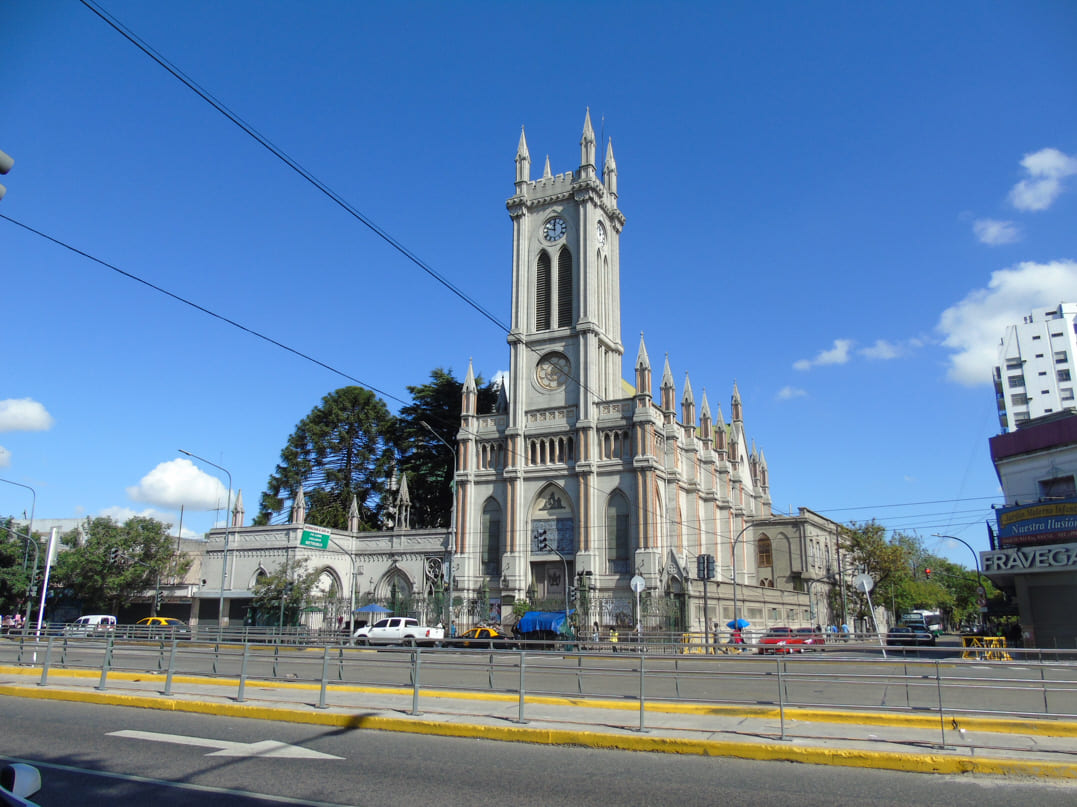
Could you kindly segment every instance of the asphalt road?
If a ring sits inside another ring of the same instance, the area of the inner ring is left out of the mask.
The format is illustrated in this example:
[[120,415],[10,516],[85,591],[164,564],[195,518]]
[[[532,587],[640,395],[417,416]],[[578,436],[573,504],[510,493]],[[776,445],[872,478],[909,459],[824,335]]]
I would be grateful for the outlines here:
[[[896,773],[845,768],[530,745],[350,730],[60,702],[0,698],[0,756],[39,765],[46,785],[35,799],[44,807],[98,807],[124,805],[231,807],[277,804],[320,805],[466,804],[470,807],[548,807],[553,804],[594,805],[707,805],[857,807],[986,807],[1030,803],[1043,807],[1071,805],[1077,797],[1077,784]],[[329,756],[318,758],[265,757],[238,744],[281,742]]]
[[[960,662],[960,648],[934,648],[889,652],[885,660],[877,650],[828,650],[793,656],[730,656],[646,655],[646,697],[742,704],[776,704],[836,707],[938,709],[940,694],[945,708],[1012,714],[1077,714],[1077,665],[1052,662]],[[327,656],[321,647],[286,648],[252,644],[245,660],[237,646],[224,646],[218,654],[211,644],[180,642],[174,666],[177,674],[239,676],[244,669],[249,679],[320,681],[324,670],[329,683],[407,687],[413,685],[412,652],[404,650],[367,650],[330,648]],[[641,655],[627,653],[527,654],[525,688],[528,693],[637,699],[639,695]],[[516,692],[520,684],[519,653],[509,652],[422,650],[419,677],[423,687]],[[116,642],[111,669],[139,672],[165,672],[169,665],[169,648],[150,643]],[[63,650],[58,644],[50,654],[51,664],[101,670],[103,642],[72,642]],[[13,663],[14,642],[0,644],[0,663]]]

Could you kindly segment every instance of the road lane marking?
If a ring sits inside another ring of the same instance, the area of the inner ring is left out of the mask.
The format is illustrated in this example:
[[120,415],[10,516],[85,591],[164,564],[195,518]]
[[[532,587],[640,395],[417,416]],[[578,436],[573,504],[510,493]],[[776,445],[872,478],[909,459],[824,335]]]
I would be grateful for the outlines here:
[[218,749],[205,756],[290,758],[299,759],[326,759],[339,760],[344,758],[302,747],[269,740],[248,743],[133,730],[122,730],[108,733],[108,736]]

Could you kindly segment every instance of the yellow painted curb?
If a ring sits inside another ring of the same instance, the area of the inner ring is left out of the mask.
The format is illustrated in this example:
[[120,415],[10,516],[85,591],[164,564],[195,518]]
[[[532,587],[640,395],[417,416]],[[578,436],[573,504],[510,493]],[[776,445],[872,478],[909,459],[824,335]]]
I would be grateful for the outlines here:
[[[940,726],[939,714],[907,714],[844,710],[794,708],[784,709],[785,718],[796,721],[852,725],[870,725],[932,730]],[[990,733],[1031,735],[1050,737],[1077,737],[1077,722],[1045,719],[991,718],[972,716],[956,716],[951,713],[945,716],[947,730],[961,729]],[[653,702],[646,704],[645,712],[657,714],[686,714],[780,719],[781,711],[775,706],[737,706],[714,704]],[[525,703],[607,709],[639,712],[639,702],[553,696],[525,695]],[[518,703],[518,696],[506,693],[419,690],[422,697],[509,703]],[[329,684],[327,691],[395,695],[411,695],[412,688]],[[271,690],[320,690],[320,684],[302,682],[249,680],[246,685],[250,689]],[[173,682],[238,689],[238,680],[174,674]],[[125,681],[166,681],[163,673],[134,673],[122,671],[110,671],[107,679]],[[50,671],[49,678],[98,679],[101,672],[88,670],[58,669]],[[40,668],[0,665],[0,674],[40,677]]]
[[936,754],[918,754],[810,747],[787,745],[654,737],[645,734],[627,735],[514,726],[490,726],[368,715],[319,712],[231,703],[213,703],[92,691],[79,691],[0,685],[0,695],[63,701],[102,704],[358,729],[393,731],[434,736],[460,737],[551,745],[581,746],[603,749],[653,752],[856,767],[911,772],[950,774],[971,773],[990,775],[1031,776],[1077,780],[1077,764],[1058,763]]

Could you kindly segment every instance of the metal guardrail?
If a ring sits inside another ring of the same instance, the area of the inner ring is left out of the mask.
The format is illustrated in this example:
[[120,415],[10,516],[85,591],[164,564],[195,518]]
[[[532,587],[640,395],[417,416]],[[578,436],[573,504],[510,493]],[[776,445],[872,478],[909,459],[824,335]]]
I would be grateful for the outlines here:
[[40,686],[47,686],[49,673],[59,669],[100,671],[99,690],[108,689],[110,673],[155,671],[166,676],[162,696],[171,696],[173,678],[178,674],[237,680],[236,701],[244,702],[247,682],[300,682],[319,686],[318,708],[326,708],[328,690],[334,685],[411,688],[413,714],[420,714],[420,692],[473,691],[508,693],[519,697],[518,722],[526,722],[526,694],[639,701],[639,729],[645,729],[647,703],[686,702],[778,707],[783,738],[787,708],[864,710],[937,715],[943,744],[947,742],[947,716],[975,715],[1047,718],[1077,718],[1077,651],[1009,649],[1014,661],[959,658],[962,648],[944,648],[954,656],[927,658],[911,648],[891,648],[887,659],[877,656],[878,644],[851,641],[815,654],[778,655],[651,652],[651,643],[568,642],[559,649],[484,650],[403,648],[356,649],[338,643],[314,645],[307,640],[284,642],[280,636],[262,635],[255,641],[211,640],[134,636],[119,630],[93,636],[9,636],[0,645],[0,660],[41,667]]

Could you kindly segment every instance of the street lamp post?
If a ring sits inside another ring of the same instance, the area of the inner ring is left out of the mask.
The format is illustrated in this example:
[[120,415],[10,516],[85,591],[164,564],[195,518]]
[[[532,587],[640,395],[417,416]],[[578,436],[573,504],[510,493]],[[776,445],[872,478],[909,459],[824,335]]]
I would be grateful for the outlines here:
[[737,604],[737,577],[736,552],[738,543],[747,530],[751,528],[752,524],[748,523],[739,532],[732,542],[732,573],[733,595],[733,617],[734,629],[738,629],[739,625],[738,621]]
[[[33,530],[33,523],[36,506],[36,492],[31,486],[6,479],[0,478],[0,481],[30,490],[32,494],[32,502],[29,522],[27,530],[27,536],[34,546],[35,550],[35,563],[33,573],[31,580],[36,576],[40,553],[36,540],[32,538]],[[31,609],[32,597],[28,592],[26,615],[24,624],[29,624]],[[25,571],[29,547],[28,547],[24,556],[23,570]],[[6,156],[1,151],[0,156]],[[0,173],[6,173],[6,171],[0,171]]]
[[[966,546],[973,555],[975,567],[977,575],[978,587],[977,593],[978,597],[985,596],[986,592],[983,584],[978,555],[969,543],[955,536],[935,534],[934,537],[954,540]],[[983,622],[982,615],[980,622],[982,628]]]
[[352,625],[354,620],[355,606],[355,595],[357,571],[356,561],[352,552],[345,550],[343,546],[331,537],[328,537],[329,542],[340,548],[345,553],[351,562],[352,570],[349,604],[348,631],[348,643],[351,644],[352,640]]
[[229,538],[232,480],[230,472],[222,466],[183,449],[178,449],[181,453],[223,471],[228,476],[228,490],[226,506],[224,543],[222,557],[222,565],[219,598],[218,625],[218,638],[223,633],[224,611],[224,597],[227,569],[227,558]]
[[454,564],[455,549],[458,532],[456,497],[458,462],[457,451],[444,439],[425,421],[420,421],[420,424],[451,452],[453,457],[453,474],[451,484],[452,497],[450,514],[451,532],[448,549],[448,567],[447,571],[448,591],[448,616],[447,633],[451,636],[453,632]]
[[[11,480],[0,478],[0,481],[17,486],[25,488],[31,491],[32,495],[32,502],[27,533],[32,536],[34,515],[35,515],[36,503],[36,491],[31,487],[22,483],[15,482]],[[24,561],[24,571],[26,564],[24,559]]]
[[4,529],[19,538],[27,540],[27,554],[31,545],[34,550],[34,564],[32,574],[27,585],[26,600],[26,612],[24,626],[29,627],[33,597],[33,583],[36,578],[40,554],[38,543],[29,533],[25,535],[20,534],[17,530],[12,530],[5,527]]

